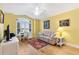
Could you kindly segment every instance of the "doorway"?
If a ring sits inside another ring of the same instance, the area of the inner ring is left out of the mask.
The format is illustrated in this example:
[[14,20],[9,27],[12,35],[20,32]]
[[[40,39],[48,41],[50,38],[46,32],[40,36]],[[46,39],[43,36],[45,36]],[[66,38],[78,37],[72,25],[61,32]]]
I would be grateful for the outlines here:
[[32,35],[32,31],[31,24],[31,20],[23,18],[18,18],[16,22],[16,35],[18,35],[22,37],[22,36],[25,37],[23,36],[28,37],[30,35]]

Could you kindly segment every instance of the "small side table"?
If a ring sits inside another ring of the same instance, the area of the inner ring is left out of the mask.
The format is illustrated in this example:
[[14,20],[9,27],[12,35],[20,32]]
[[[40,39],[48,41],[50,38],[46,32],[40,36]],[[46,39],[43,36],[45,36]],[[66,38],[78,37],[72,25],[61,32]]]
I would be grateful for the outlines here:
[[56,44],[59,46],[63,46],[64,44],[64,38],[62,37],[57,37]]

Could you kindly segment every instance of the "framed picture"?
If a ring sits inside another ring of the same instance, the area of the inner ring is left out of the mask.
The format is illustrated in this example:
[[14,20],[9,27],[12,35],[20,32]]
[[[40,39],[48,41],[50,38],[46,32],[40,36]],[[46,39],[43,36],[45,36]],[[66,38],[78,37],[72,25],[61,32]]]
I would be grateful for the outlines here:
[[67,20],[61,20],[59,21],[59,25],[60,27],[65,26],[69,26],[70,24],[69,19],[65,19]]
[[51,21],[47,20],[45,21],[44,22],[44,29],[49,29],[50,27],[50,22]]
[[4,23],[4,14],[2,10],[0,10],[0,23]]

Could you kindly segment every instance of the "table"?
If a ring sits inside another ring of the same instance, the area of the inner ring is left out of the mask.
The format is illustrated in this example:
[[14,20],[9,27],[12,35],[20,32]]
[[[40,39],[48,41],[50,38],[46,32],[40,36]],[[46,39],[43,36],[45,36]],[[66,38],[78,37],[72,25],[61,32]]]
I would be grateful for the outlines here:
[[62,37],[57,37],[56,43],[59,47],[60,46],[64,45],[64,38]]
[[14,38],[10,39],[12,41],[7,41],[3,40],[0,44],[0,55],[17,55],[18,54],[19,42],[17,38],[18,37],[12,37]]

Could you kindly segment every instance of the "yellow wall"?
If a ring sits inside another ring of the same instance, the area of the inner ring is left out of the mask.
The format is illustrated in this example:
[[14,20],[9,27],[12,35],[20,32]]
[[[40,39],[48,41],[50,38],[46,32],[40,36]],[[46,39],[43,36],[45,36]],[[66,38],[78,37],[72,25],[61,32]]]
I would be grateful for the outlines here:
[[0,5],[0,9],[3,10],[2,5],[1,3]]
[[8,13],[9,14],[5,13],[4,20],[4,29],[6,29],[8,24],[9,26],[10,24],[10,31],[16,33],[16,19],[15,15]]
[[16,19],[19,18],[26,18],[27,20],[27,18],[32,21],[32,33],[34,37],[36,36],[37,32],[38,32],[40,27],[39,26],[39,20],[38,20],[31,18],[27,17],[29,16],[21,15],[16,15],[9,13],[5,13],[4,22],[4,29],[6,29],[8,24],[10,25],[10,31],[16,33]]
[[[64,32],[63,33],[63,37],[65,37],[65,40],[70,43],[74,44],[78,44],[79,46],[79,9],[74,9],[74,10],[67,12],[63,13],[53,16],[48,17],[49,21],[50,19],[50,23],[51,27],[50,25],[51,28],[48,30],[56,32],[58,30],[59,26],[59,21],[62,20],[69,19],[70,21],[70,26],[66,27],[60,27],[63,28]],[[41,21],[40,25],[41,23],[41,31],[44,31],[43,26],[43,21]]]
[[40,20],[34,20],[34,31],[33,34],[35,38],[40,31]]

